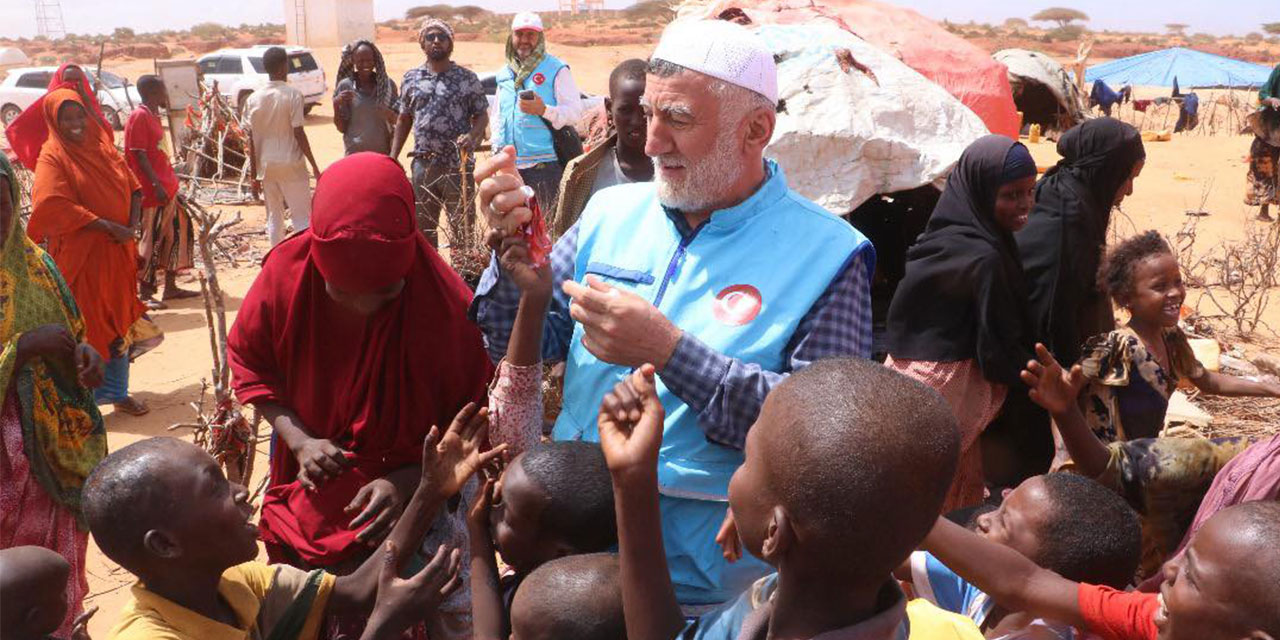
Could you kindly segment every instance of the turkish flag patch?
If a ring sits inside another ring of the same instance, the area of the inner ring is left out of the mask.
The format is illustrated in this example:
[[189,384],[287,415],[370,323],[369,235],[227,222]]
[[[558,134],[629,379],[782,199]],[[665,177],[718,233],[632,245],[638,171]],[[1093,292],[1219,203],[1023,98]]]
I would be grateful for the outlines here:
[[723,324],[730,326],[741,326],[749,323],[757,317],[762,307],[762,295],[756,287],[745,284],[731,285],[717,293],[713,308],[713,312],[716,319]]
[[545,77],[541,72],[536,73],[532,76],[532,80],[535,85],[542,85],[545,81]]

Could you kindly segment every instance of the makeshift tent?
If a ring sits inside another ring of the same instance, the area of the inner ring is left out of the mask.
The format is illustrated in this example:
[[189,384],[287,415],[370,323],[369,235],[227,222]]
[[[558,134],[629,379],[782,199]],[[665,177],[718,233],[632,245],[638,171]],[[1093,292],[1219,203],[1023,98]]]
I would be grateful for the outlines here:
[[716,17],[729,8],[738,8],[753,22],[759,24],[812,24],[828,22],[860,37],[939,85],[976,113],[991,132],[1016,137],[1018,133],[1018,118],[1005,67],[975,45],[947,31],[937,23],[912,10],[868,0],[688,0],[678,9],[681,17]]
[[0,47],[0,68],[15,67],[29,65],[31,60],[20,49],[9,47]]
[[1022,49],[1006,49],[995,53],[992,57],[1006,66],[1015,103],[1022,113],[1024,125],[1038,124],[1043,128],[1064,131],[1080,123],[1086,118],[1079,91],[1066,71],[1060,64],[1046,54]]
[[779,59],[778,76],[781,108],[773,138],[765,154],[782,164],[792,188],[839,215],[851,211],[876,194],[907,190],[926,185],[940,185],[967,145],[987,132],[980,119],[951,95],[894,58],[851,33],[828,24],[805,25],[763,25],[757,31]]
[[1093,66],[1087,69],[1085,76],[1087,82],[1103,81],[1114,89],[1126,85],[1172,87],[1176,81],[1183,90],[1195,88],[1257,88],[1266,82],[1272,69],[1268,67],[1185,48],[1171,48],[1119,59]]

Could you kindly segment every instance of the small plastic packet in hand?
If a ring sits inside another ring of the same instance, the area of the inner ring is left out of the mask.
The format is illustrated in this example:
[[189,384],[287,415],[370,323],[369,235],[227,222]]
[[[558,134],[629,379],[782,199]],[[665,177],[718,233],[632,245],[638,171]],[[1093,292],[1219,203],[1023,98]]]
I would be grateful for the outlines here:
[[532,213],[531,219],[520,226],[519,231],[527,243],[530,260],[534,268],[540,268],[546,265],[552,248],[552,242],[546,226],[544,216],[535,193],[532,187],[525,185],[520,189],[527,196],[527,205]]

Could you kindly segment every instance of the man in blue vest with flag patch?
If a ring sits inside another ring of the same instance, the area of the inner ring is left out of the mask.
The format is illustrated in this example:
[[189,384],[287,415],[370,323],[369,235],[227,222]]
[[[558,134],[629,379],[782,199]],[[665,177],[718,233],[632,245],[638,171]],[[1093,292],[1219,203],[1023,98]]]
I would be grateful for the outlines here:
[[523,12],[515,15],[506,47],[507,64],[496,74],[497,90],[490,114],[491,140],[494,150],[513,145],[516,151],[516,166],[525,183],[533,187],[544,210],[554,211],[560,182],[565,167],[558,162],[551,131],[574,125],[582,117],[583,107],[580,93],[567,64],[546,52],[546,42],[542,21],[536,13]]
[[[773,55],[759,38],[741,26],[723,21],[678,21],[668,27],[650,60],[643,103],[648,120],[646,152],[655,162],[655,182],[612,186],[593,195],[579,221],[557,242],[550,257],[556,291],[547,314],[542,346],[544,359],[566,361],[563,407],[553,431],[554,439],[599,441],[596,420],[602,396],[634,368],[652,362],[658,370],[658,394],[667,412],[657,475],[665,550],[678,598],[688,611],[728,600],[770,569],[753,557],[726,563],[715,540],[726,513],[728,480],[743,460],[742,447],[767,393],[794,371],[824,357],[870,355],[872,322],[869,286],[876,259],[871,244],[850,225],[788,188],[782,168],[762,156],[776,126],[777,76]],[[485,332],[491,356],[505,354],[520,296],[510,272],[526,268],[522,245],[508,236],[480,283],[471,314]],[[531,216],[509,147],[476,169],[481,206],[495,237],[511,233]]]

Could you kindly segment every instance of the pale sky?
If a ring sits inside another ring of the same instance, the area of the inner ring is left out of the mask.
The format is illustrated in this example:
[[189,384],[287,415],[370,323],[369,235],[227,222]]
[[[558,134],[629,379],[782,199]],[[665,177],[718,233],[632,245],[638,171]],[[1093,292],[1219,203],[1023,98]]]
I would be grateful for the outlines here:
[[[915,8],[935,19],[999,23],[1010,17],[1027,17],[1046,6],[1067,6],[1083,10],[1093,19],[1087,25],[1096,30],[1163,31],[1163,24],[1173,22],[1190,24],[1189,33],[1240,34],[1259,30],[1260,23],[1280,21],[1280,0],[971,0],[896,0],[897,4]],[[244,23],[283,23],[285,0],[61,0],[67,31],[74,33],[108,33],[121,25],[139,32],[187,27],[200,22],[210,21],[233,25]],[[0,0],[0,36],[31,37],[35,35],[35,0]],[[477,4],[496,11],[509,12],[519,9],[555,10],[557,0],[468,0],[456,4]],[[401,16],[407,7],[435,3],[431,0],[375,0],[375,16],[379,21]],[[608,8],[621,8],[631,4],[633,0],[605,0]]]

